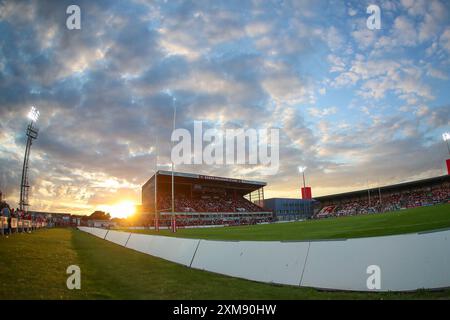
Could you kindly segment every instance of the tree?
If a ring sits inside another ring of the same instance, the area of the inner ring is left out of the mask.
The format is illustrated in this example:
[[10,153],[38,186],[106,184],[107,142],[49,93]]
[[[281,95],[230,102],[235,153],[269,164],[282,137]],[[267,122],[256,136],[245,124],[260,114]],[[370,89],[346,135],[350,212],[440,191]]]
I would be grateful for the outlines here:
[[90,215],[89,218],[91,220],[110,220],[111,217],[109,213],[106,213],[102,211],[96,211]]

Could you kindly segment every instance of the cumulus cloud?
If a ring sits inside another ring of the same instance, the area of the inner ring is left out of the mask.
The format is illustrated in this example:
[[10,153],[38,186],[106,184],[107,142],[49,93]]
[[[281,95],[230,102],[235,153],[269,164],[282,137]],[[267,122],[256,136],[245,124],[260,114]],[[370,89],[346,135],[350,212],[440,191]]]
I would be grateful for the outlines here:
[[[437,1],[419,1],[383,2],[387,29],[375,34],[365,29],[365,8],[357,0],[348,4],[335,2],[332,11],[328,10],[329,1],[197,2],[174,1],[157,3],[144,1],[118,2],[103,1],[75,1],[82,9],[82,30],[70,31],[65,28],[66,7],[74,1],[4,1],[0,4],[0,188],[12,204],[17,203],[27,121],[25,117],[30,105],[37,105],[41,111],[39,140],[33,145],[31,173],[33,209],[89,213],[98,206],[112,203],[119,197],[140,201],[140,186],[150,177],[158,162],[161,168],[169,161],[173,108],[177,107],[177,126],[192,130],[193,120],[203,120],[208,126],[220,129],[233,127],[280,128],[280,173],[271,177],[260,176],[255,168],[240,166],[181,166],[179,170],[269,181],[267,195],[292,196],[296,194],[295,167],[302,162],[310,168],[311,183],[319,194],[357,187],[363,183],[357,176],[378,176],[395,181],[413,176],[438,174],[440,154],[433,136],[448,125],[448,93],[438,89],[448,84],[450,41],[447,4]],[[401,154],[411,154],[416,160],[406,165],[401,161]],[[409,113],[400,110],[406,106]]]

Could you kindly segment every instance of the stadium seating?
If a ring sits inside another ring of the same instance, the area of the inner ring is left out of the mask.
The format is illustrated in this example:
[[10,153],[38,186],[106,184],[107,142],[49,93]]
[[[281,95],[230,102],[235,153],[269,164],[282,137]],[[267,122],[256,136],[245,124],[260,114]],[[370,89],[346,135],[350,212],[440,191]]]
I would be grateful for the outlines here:
[[401,209],[433,205],[450,201],[450,184],[445,183],[432,189],[428,188],[420,188],[412,190],[387,193],[377,197],[373,197],[369,203],[369,198],[363,199],[348,199],[342,200],[333,204],[327,204],[313,217],[318,219],[323,218],[378,213],[396,211]]
[[[182,196],[177,196],[175,199],[175,211],[178,212],[260,212],[264,211],[262,208],[244,198],[240,197],[233,198],[224,196],[218,196],[201,198],[192,200]],[[164,211],[171,211],[171,195],[158,197],[158,208]]]
[[316,218],[322,218],[326,217],[333,216],[334,211],[336,208],[336,206],[326,206],[322,208],[316,216]]

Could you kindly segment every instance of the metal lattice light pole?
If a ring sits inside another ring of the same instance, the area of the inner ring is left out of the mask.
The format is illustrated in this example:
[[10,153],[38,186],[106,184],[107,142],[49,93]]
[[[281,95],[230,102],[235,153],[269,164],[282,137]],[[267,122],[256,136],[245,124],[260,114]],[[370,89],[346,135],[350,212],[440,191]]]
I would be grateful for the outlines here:
[[29,112],[28,117],[31,121],[27,128],[26,133],[27,137],[27,141],[24,159],[23,166],[21,184],[20,199],[19,206],[21,211],[27,211],[27,207],[29,206],[28,200],[29,188],[30,188],[28,180],[28,171],[29,165],[28,167],[30,153],[33,140],[37,139],[38,135],[38,130],[35,126],[40,114],[38,110],[33,106]]
[[299,166],[298,169],[299,173],[301,173],[303,177],[303,187],[306,188],[305,177],[305,172],[307,168],[306,166]]

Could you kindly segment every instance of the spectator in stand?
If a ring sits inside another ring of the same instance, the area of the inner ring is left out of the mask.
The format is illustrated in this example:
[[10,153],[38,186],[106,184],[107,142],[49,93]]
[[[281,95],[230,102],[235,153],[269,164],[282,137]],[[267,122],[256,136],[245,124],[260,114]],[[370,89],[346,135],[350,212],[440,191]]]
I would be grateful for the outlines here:
[[[204,193],[195,195],[192,199],[187,195],[179,194],[175,195],[175,211],[189,213],[189,212],[202,213],[206,213],[206,216],[198,215],[194,215],[190,217],[182,216],[177,216],[177,226],[202,225],[237,224],[252,224],[262,222],[268,219],[261,217],[252,219],[246,218],[237,219],[229,217],[225,217],[225,219],[218,219],[212,214],[217,213],[226,214],[241,213],[244,217],[246,212],[263,212],[264,210],[257,205],[242,197],[229,195],[225,193]],[[163,211],[167,212],[171,211],[171,195],[160,195],[158,199],[158,208]],[[170,225],[170,220],[160,219],[160,226],[166,225]]]
[[363,214],[369,214],[383,212],[396,211],[405,208],[410,208],[437,204],[450,201],[450,185],[446,183],[438,186],[420,188],[413,190],[400,191],[392,193],[383,194],[380,199],[376,197],[372,199],[370,206],[368,199],[350,199],[333,204],[330,204],[322,208],[315,218],[321,218],[345,216]]

